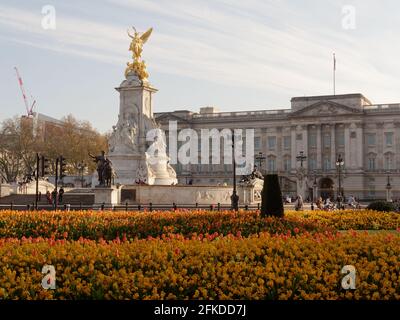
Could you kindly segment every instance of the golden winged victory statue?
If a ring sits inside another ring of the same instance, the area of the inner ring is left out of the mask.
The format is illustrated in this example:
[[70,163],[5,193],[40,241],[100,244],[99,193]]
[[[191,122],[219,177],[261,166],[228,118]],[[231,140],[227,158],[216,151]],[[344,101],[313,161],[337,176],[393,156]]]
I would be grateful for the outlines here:
[[125,73],[125,77],[127,77],[129,73],[134,72],[142,82],[147,82],[148,74],[146,70],[146,66],[145,61],[142,60],[141,55],[143,50],[143,46],[147,41],[152,33],[153,29],[151,28],[144,33],[137,32],[135,27],[132,27],[134,31],[134,35],[130,34],[128,29],[127,31],[128,35],[132,40],[130,44],[129,51],[132,51],[133,62],[128,62],[127,67]]

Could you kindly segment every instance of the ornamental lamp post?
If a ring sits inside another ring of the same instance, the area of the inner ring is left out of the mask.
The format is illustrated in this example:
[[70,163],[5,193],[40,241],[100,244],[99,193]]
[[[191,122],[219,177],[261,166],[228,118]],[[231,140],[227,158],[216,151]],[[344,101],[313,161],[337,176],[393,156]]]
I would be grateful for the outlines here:
[[235,141],[234,130],[232,130],[232,143],[233,163],[233,192],[231,198],[231,205],[233,210],[238,211],[238,206],[239,198],[237,194],[236,183],[236,170],[235,151]]
[[299,155],[296,158],[297,161],[300,162],[301,167],[303,167],[303,162],[308,158],[306,157],[308,156],[304,155],[304,151],[300,151]]
[[316,202],[317,196],[316,192],[317,186],[316,174],[314,171],[314,175],[313,190],[313,201]]
[[342,168],[344,165],[344,161],[341,154],[339,154],[336,162],[336,166],[338,169],[338,193],[337,191],[338,198],[337,196],[338,202],[338,206],[340,210],[342,207],[343,194],[341,176],[342,172]]
[[83,189],[83,183],[84,181],[83,176],[84,170],[86,167],[86,165],[85,164],[81,162],[82,163],[78,163],[77,167],[79,171],[80,176],[81,186]]
[[264,153],[260,152],[256,155],[255,159],[258,160],[259,164],[259,166],[258,167],[260,172],[262,172],[262,163],[264,159],[265,161],[266,157],[262,154]]

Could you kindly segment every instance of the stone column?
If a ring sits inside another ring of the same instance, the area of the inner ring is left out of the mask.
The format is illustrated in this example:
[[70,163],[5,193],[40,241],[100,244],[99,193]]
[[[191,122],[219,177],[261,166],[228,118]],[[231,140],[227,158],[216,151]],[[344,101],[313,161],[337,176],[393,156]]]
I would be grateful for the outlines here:
[[385,144],[384,137],[384,124],[383,122],[379,122],[377,123],[376,124],[376,140],[377,162],[376,164],[378,169],[383,169],[384,167],[384,148]]
[[283,141],[282,143],[283,138],[282,131],[283,133],[282,127],[277,127],[276,130],[276,170],[279,171],[283,170],[283,155],[282,157],[283,151],[282,153],[283,145]]
[[394,138],[393,136],[394,141],[393,148],[395,156],[394,157],[394,167],[396,168],[400,168],[400,122],[395,122],[394,125]]
[[303,142],[302,146],[302,150],[299,151],[304,151],[304,155],[306,155],[307,157],[306,161],[303,164],[303,166],[306,170],[308,167],[308,157],[309,157],[308,150],[308,126],[306,125],[304,125],[300,128],[302,128],[302,142]]
[[357,141],[356,146],[356,150],[353,151],[356,152],[357,162],[356,168],[362,170],[363,168],[363,161],[364,153],[363,146],[364,148],[363,141],[363,130],[362,123],[357,123],[356,126],[357,126],[356,133],[356,139]]
[[335,142],[336,138],[335,133],[335,124],[332,124],[331,127],[331,144],[330,148],[331,152],[331,169],[335,169],[336,159],[336,147]]
[[316,158],[317,164],[317,169],[322,169],[322,152],[321,135],[321,124],[317,124],[317,160]]
[[346,167],[350,167],[351,163],[350,156],[350,129],[349,124],[345,124],[344,134],[345,152],[344,158],[345,164]]
[[297,165],[296,163],[296,159],[297,153],[296,155],[297,150],[296,145],[296,126],[291,126],[291,166],[292,170],[296,169]]

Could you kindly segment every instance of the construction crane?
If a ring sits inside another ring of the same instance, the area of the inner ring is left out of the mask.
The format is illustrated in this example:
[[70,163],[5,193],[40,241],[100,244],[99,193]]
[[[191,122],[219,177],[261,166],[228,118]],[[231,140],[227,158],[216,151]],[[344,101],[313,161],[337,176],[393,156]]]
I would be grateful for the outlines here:
[[26,95],[22,79],[18,71],[17,67],[14,67],[18,80],[20,88],[23,98],[26,109],[27,115],[29,117],[33,117],[34,113],[33,112],[34,105],[35,106],[36,101],[31,95],[31,99],[34,101],[32,103],[28,102],[28,99]]

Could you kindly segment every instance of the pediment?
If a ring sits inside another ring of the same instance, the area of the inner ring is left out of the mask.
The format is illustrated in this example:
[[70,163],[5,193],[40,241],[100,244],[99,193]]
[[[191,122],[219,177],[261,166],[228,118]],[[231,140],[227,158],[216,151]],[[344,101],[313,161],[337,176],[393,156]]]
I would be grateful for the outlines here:
[[333,116],[344,115],[359,114],[363,112],[361,110],[350,107],[330,101],[320,101],[316,103],[299,110],[292,113],[291,114],[292,117],[311,117],[316,116],[314,117],[325,116]]
[[185,119],[175,115],[171,113],[160,113],[158,114],[154,114],[156,122],[161,122],[176,121],[179,123],[188,123],[188,120]]

